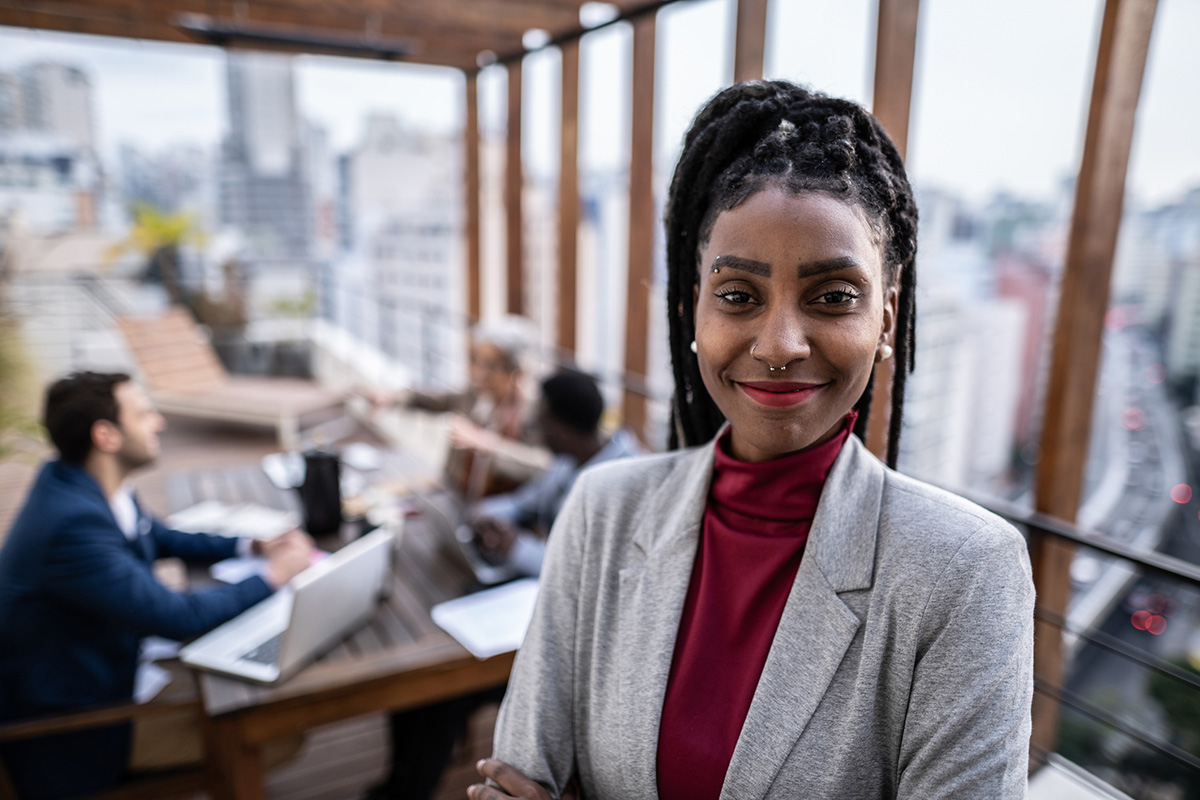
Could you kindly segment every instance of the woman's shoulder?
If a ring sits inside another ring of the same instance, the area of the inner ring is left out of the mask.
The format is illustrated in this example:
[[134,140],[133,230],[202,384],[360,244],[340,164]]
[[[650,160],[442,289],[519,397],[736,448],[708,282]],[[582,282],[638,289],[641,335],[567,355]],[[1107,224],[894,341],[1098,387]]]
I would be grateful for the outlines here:
[[887,470],[881,507],[881,532],[885,530],[894,541],[917,552],[933,549],[954,553],[966,548],[977,552],[1026,550],[1025,540],[1014,526],[998,515],[971,501],[949,491],[904,474]]

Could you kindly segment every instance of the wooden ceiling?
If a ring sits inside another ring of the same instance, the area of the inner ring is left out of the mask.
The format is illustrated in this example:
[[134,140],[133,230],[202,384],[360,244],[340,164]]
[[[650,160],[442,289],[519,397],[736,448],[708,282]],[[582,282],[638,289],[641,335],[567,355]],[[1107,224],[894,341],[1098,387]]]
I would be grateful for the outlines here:
[[[522,35],[531,28],[545,30],[555,39],[582,31],[579,10],[586,0],[0,0],[0,25],[173,42],[189,42],[301,52],[325,53],[476,69],[482,53],[491,52],[502,60],[523,52]],[[642,0],[610,0],[615,12],[625,14],[664,4]]]

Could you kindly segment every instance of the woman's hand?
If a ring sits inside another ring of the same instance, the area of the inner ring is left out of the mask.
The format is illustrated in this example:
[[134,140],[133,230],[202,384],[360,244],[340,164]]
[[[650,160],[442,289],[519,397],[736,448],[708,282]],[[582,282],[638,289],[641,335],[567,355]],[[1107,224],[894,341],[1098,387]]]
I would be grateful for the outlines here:
[[[482,759],[476,763],[476,768],[480,775],[493,781],[499,785],[500,790],[483,784],[476,784],[469,787],[467,793],[470,800],[510,800],[514,798],[521,800],[551,800],[551,796],[544,787],[528,778],[518,770],[507,763],[494,759]],[[563,795],[563,800],[573,800],[579,796],[569,788]]]
[[450,440],[453,446],[485,453],[495,450],[497,435],[489,430],[483,428],[461,414],[455,414],[451,419],[449,429]]

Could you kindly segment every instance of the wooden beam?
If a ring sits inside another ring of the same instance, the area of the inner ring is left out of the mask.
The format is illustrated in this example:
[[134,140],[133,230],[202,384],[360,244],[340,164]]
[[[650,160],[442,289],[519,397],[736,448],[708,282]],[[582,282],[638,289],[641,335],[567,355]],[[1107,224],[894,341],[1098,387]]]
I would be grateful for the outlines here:
[[[1106,0],[1082,160],[1076,184],[1075,204],[1068,239],[1065,270],[1061,285],[1035,491],[1035,510],[1068,521],[1074,520],[1081,501],[1110,284],[1137,108],[1158,0]],[[1041,537],[1033,542],[1033,569],[1040,607],[1064,618],[1070,591],[1069,570],[1073,549]],[[1061,631],[1039,621],[1035,629],[1035,671],[1040,678],[1058,687],[1063,674]],[[1035,695],[1033,745],[1053,752],[1057,740],[1058,708],[1052,697]]]
[[734,61],[734,82],[750,81],[763,78],[766,29],[768,13],[768,0],[737,0],[736,5],[735,52]]
[[506,222],[506,312],[514,314],[522,314],[524,309],[522,211],[523,168],[521,151],[522,129],[522,63],[518,61],[508,64],[506,164],[504,199]]
[[578,40],[562,44],[561,89],[561,125],[558,220],[558,300],[557,343],[563,358],[573,362],[576,345],[577,266],[577,239],[579,219],[578,149],[579,75],[580,55]]
[[[901,156],[905,158],[910,115],[919,13],[919,0],[879,0],[873,96],[873,112],[893,140]],[[889,359],[877,364],[874,373],[874,391],[869,416],[866,442],[869,449],[881,459],[885,459],[888,447],[895,360]]]
[[[96,8],[58,3],[46,7],[53,10],[31,10],[0,2],[0,25],[31,28],[83,34],[193,44],[211,44],[203,38],[186,32],[170,23],[171,15],[142,14],[103,6]],[[413,54],[397,60],[474,70],[479,49],[506,50],[520,38],[506,37],[441,37],[427,36],[423,38],[403,37],[412,41],[414,47]],[[299,12],[266,16],[257,12],[245,18],[248,22],[294,26],[299,34],[316,29],[328,32],[349,34],[360,33],[362,28],[349,28],[323,23],[320,16],[308,17]],[[281,43],[270,46],[257,42],[252,49],[292,53],[307,52],[321,52],[320,48]],[[376,56],[365,50],[362,57],[373,60]],[[349,52],[337,51],[338,55],[353,57]],[[389,37],[393,34],[385,29],[380,36]]]
[[[324,33],[369,38],[369,34],[411,42],[413,51],[399,60],[475,70],[478,53],[485,50],[503,53],[521,49],[521,35],[528,27],[544,27],[558,33],[578,27],[577,16],[550,8],[538,13],[536,7],[513,0],[477,0],[462,4],[462,16],[456,16],[441,3],[418,7],[411,3],[374,10],[349,3],[327,3],[316,0],[259,0],[241,5],[225,0],[100,0],[91,3],[78,0],[0,0],[0,24],[80,33],[177,42],[210,44],[204,37],[182,31],[173,24],[180,13],[204,14],[217,20],[294,27],[298,34]],[[293,52],[318,52],[319,48],[300,45],[254,43],[253,48]],[[508,9],[516,12],[525,25],[517,25]],[[368,50],[362,57],[375,58]],[[341,50],[338,55],[355,55]]]
[[464,148],[465,182],[464,188],[466,255],[466,312],[468,324],[475,324],[481,317],[481,242],[480,219],[480,149],[477,74],[468,72],[465,77],[465,112]]
[[644,385],[648,367],[649,300],[653,259],[655,220],[653,197],[653,131],[655,76],[656,15],[648,14],[633,19],[631,147],[629,195],[628,269],[626,313],[624,415],[626,428],[644,441],[646,437],[646,397],[628,386],[630,378]]

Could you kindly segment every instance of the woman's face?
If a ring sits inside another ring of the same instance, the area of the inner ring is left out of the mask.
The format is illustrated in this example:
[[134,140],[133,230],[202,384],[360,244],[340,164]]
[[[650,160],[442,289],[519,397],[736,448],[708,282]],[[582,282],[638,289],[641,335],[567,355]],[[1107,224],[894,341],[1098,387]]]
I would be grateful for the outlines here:
[[517,376],[503,350],[495,344],[488,342],[477,342],[470,348],[470,379],[476,390],[497,400],[504,399],[515,387]]
[[699,252],[700,281],[695,296],[697,358],[706,388],[731,425],[731,454],[744,461],[764,461],[803,449],[831,438],[864,390],[881,345],[891,343],[897,303],[896,288],[885,285],[882,252],[875,235],[856,207],[822,193],[793,194],[770,184],[736,208],[717,215],[708,243]]

